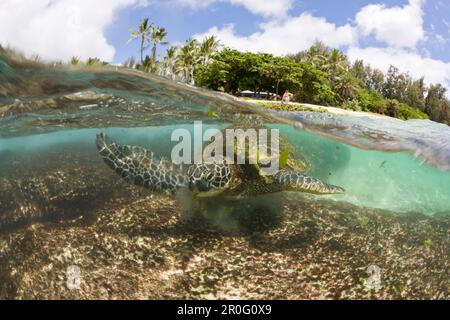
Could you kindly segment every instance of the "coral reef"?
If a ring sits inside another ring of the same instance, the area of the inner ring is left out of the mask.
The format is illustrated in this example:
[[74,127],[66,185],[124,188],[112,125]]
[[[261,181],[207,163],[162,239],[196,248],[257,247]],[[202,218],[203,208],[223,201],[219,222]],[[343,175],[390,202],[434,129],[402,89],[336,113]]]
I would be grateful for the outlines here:
[[[73,152],[36,155],[31,159],[5,159],[11,166],[0,175],[0,203],[3,210],[0,221],[0,299],[303,299],[449,299],[450,215],[399,214],[293,194],[284,194],[249,200],[243,203],[227,204],[216,203],[213,209],[207,207],[202,215],[188,215],[187,201],[149,194],[117,180],[97,157],[88,157],[86,148],[71,148]],[[75,289],[68,286],[68,267],[77,266],[80,271],[80,287]],[[379,287],[370,286],[369,266],[375,266],[380,269]]]

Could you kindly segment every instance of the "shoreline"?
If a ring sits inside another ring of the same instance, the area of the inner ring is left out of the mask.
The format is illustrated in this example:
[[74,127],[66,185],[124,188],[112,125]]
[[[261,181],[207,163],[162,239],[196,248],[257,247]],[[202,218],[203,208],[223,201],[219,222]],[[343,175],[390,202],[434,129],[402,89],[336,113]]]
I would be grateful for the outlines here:
[[[302,107],[301,106],[319,110],[320,109],[325,110],[329,113],[340,115],[347,115],[361,117],[367,117],[377,119],[388,119],[392,120],[392,119],[400,121],[405,121],[400,119],[391,117],[385,115],[362,111],[356,111],[348,110],[336,107],[318,105],[306,103],[291,102],[287,105]],[[246,100],[238,97],[234,97],[237,101],[252,104],[260,107],[259,103],[268,103],[281,104],[281,101],[259,100],[256,99],[252,100]]]

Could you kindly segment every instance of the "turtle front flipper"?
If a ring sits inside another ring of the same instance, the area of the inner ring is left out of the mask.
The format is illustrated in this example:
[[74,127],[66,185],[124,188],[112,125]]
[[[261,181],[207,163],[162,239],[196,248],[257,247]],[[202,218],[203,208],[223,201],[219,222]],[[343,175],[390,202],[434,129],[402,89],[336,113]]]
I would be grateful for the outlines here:
[[125,180],[139,186],[144,187],[156,192],[165,192],[174,193],[180,188],[187,186],[186,179],[182,172],[174,170],[171,162],[160,158],[154,157],[152,152],[143,148],[136,146],[119,145],[110,140],[104,133],[97,134],[96,143],[99,152],[106,164]]
[[290,191],[294,191],[315,194],[321,195],[332,194],[341,194],[345,193],[345,189],[337,186],[327,184],[315,178],[306,176],[302,174],[296,172],[284,171],[280,171],[274,178],[274,182],[280,186],[283,190]]

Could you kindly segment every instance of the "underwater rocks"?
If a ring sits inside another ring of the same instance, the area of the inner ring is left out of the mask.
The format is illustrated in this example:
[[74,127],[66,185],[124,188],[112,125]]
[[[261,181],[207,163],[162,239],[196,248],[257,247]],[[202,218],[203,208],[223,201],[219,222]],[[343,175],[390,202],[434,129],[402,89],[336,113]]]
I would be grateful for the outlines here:
[[[446,216],[400,215],[338,203],[289,194],[282,196],[281,219],[264,228],[242,222],[231,209],[216,209],[224,215],[219,219],[206,215],[187,216],[176,199],[139,193],[130,188],[117,193],[102,204],[85,210],[94,218],[84,222],[68,220],[55,222],[38,221],[0,234],[0,298],[21,299],[285,299],[449,299],[449,242],[450,218]],[[379,287],[370,287],[368,267],[376,264],[380,271]],[[80,283],[76,289],[67,285],[72,266],[80,269]],[[247,210],[257,220],[262,208],[254,207],[255,211]],[[236,228],[230,230],[232,223]]]
[[45,111],[55,110],[68,111],[72,109],[80,109],[87,104],[105,104],[108,100],[112,102],[114,101],[112,96],[91,91],[83,91],[58,97],[43,99],[25,99],[22,101],[18,99],[12,104],[0,105],[0,117],[5,117],[15,115],[17,115],[28,112]]
[[[1,160],[0,191],[0,298],[5,299],[343,299],[449,299],[450,215],[399,214],[291,193],[266,196],[235,202],[215,199],[200,206],[189,199],[153,195],[122,182],[102,162],[92,145],[92,151],[84,145],[72,145],[57,151],[37,152],[31,156],[10,155]],[[73,270],[78,277],[73,279]]]
[[[197,120],[202,120],[206,123],[221,121],[229,122],[238,121],[242,123],[246,121],[253,123],[264,117],[252,114],[246,114],[238,118],[236,114],[237,106],[195,100],[188,96],[183,100],[176,103],[167,103],[170,99],[166,93],[162,94],[157,91],[157,96],[152,97],[142,96],[137,96],[132,99],[126,95],[99,92],[94,90],[75,91],[68,94],[55,95],[50,98],[22,98],[6,103],[0,100],[0,137],[14,137],[19,131],[21,135],[41,134],[57,130],[75,128],[143,127],[191,123]],[[187,107],[182,106],[187,103]]]
[[78,92],[71,94],[65,95],[64,98],[71,101],[75,101],[92,102],[100,100],[104,100],[109,98],[112,96],[101,93],[99,93],[91,91],[80,91],[82,92]]
[[7,154],[4,158],[0,158],[0,165],[3,169],[0,175],[0,232],[9,232],[33,222],[38,222],[68,220],[83,218],[88,218],[95,208],[104,204],[117,194],[117,190],[128,190],[121,181],[113,180],[100,161],[96,162],[97,158],[93,157],[92,161],[87,161],[81,157],[89,159],[91,155],[82,147],[74,145],[66,149],[55,152],[37,151],[31,154]]

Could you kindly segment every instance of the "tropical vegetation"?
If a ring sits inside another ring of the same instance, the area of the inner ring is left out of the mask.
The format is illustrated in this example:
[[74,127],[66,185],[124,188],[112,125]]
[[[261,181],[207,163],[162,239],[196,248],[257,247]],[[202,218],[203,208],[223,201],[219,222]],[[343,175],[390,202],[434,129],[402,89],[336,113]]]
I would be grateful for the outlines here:
[[428,119],[450,124],[450,103],[446,97],[446,91],[444,86],[440,84],[426,86],[423,78],[415,80],[392,65],[386,74],[365,64],[361,59],[352,63],[346,55],[339,50],[329,48],[320,42],[316,42],[311,48],[293,55],[278,57],[269,54],[242,52],[226,48],[216,53],[207,65],[201,65],[196,68],[195,79],[195,84],[207,88],[237,94],[243,90],[250,90],[254,92],[272,92],[278,94],[288,90],[294,94],[294,100],[304,103],[312,103],[324,105],[331,105],[353,110],[378,113],[402,119]]
[[[131,31],[130,42],[135,40],[139,42],[140,62],[133,57],[122,64],[126,67],[134,68],[190,84],[235,95],[245,90],[250,90],[255,93],[268,92],[278,96],[287,90],[293,93],[295,102],[330,105],[352,110],[378,113],[402,119],[429,119],[450,124],[450,103],[446,96],[446,88],[440,84],[425,85],[424,78],[415,79],[392,65],[386,74],[366,64],[361,60],[352,62],[342,51],[328,47],[321,42],[316,42],[307,50],[294,54],[280,57],[265,53],[257,53],[243,52],[222,46],[215,36],[208,37],[201,41],[190,39],[180,46],[169,45],[167,41],[168,32],[163,28],[157,27],[146,18],[139,25],[136,31]],[[158,49],[160,45],[167,46],[164,57],[158,57]],[[88,65],[102,64],[96,58],[86,61]],[[75,56],[71,63],[76,64],[80,62]]]
[[299,104],[286,104],[271,102],[259,101],[255,101],[254,103],[262,107],[283,111],[305,111],[323,113],[328,113],[327,109],[323,108],[314,108],[306,106]]

